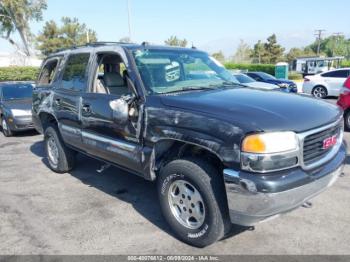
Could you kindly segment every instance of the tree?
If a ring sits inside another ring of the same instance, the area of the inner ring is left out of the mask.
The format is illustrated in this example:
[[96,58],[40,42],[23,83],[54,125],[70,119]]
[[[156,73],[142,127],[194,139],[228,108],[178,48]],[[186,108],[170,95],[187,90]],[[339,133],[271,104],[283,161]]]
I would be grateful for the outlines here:
[[188,43],[186,39],[178,39],[177,36],[171,36],[171,37],[166,40],[165,39],[165,44],[171,46],[175,46],[186,47]]
[[282,45],[277,44],[277,39],[275,34],[273,34],[267,38],[267,42],[264,44],[264,48],[266,51],[264,58],[265,63],[273,63],[273,64],[279,61],[283,60],[283,54],[285,49],[281,46]]
[[253,62],[256,62],[260,64],[261,62],[261,58],[264,54],[265,52],[264,45],[260,39],[254,46],[253,50],[251,54],[251,58],[253,59]]
[[212,54],[212,58],[213,57],[217,60],[222,63],[225,62],[225,57],[221,50],[220,51]]
[[[350,59],[350,39],[346,39],[344,36],[340,35],[332,35],[321,40],[320,47],[320,54],[326,56],[343,56],[347,59]],[[316,53],[317,52],[318,40],[306,47],[312,50]]]
[[294,61],[297,57],[314,56],[316,55],[311,49],[307,48],[291,48],[287,54],[286,53],[286,58],[288,62],[290,62]]
[[37,48],[45,55],[46,55],[58,49],[73,46],[83,45],[89,42],[93,42],[97,41],[97,37],[95,31],[89,29],[84,23],[80,24],[77,18],[72,18],[64,17],[60,20],[62,21],[62,26],[60,27],[52,20],[46,23],[42,31],[37,37]]
[[236,51],[236,52],[233,57],[233,61],[237,63],[247,63],[251,62],[251,58],[252,50],[248,44],[246,43],[241,39]]
[[[34,21],[42,21],[42,11],[47,8],[46,0],[0,0],[0,37],[8,41],[17,48],[23,51],[27,56],[31,56],[31,45],[33,38],[33,36],[30,30],[29,22]],[[11,36],[16,32],[18,32],[22,42],[22,46],[15,42]]]

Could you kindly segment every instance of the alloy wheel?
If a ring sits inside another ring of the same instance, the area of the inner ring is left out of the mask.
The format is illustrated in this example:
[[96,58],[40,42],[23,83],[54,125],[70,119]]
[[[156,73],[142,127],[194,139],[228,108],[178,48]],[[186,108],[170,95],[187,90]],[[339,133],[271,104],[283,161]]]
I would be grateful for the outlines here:
[[47,148],[48,156],[51,162],[55,165],[59,164],[58,163],[58,157],[59,153],[58,152],[58,148],[55,140],[53,136],[50,136],[47,140]]
[[200,227],[203,223],[205,219],[205,207],[204,202],[201,195],[197,189],[192,184],[187,181],[183,180],[176,180],[170,185],[168,193],[168,201],[171,211],[173,215],[180,224],[190,229],[196,229]]
[[327,92],[324,87],[315,87],[313,91],[313,95],[318,98],[323,98],[327,96]]

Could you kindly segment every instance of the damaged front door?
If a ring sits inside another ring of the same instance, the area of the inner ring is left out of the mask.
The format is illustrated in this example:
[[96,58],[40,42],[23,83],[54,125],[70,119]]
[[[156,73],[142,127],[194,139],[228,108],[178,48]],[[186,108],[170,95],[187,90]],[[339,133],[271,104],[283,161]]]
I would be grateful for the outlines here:
[[125,98],[119,97],[112,95],[90,93],[83,96],[82,101],[82,105],[81,116],[83,129],[82,134],[83,143],[86,151],[93,155],[109,161],[118,165],[133,167],[134,171],[140,171],[140,156],[141,148],[137,134],[138,124],[138,120],[130,116],[130,111],[138,110],[131,107],[134,105],[129,105]]
[[141,144],[139,138],[140,123],[138,114],[139,108],[136,97],[127,85],[126,77],[122,75],[125,67],[120,57],[115,54],[102,54],[96,56],[96,71],[90,92],[82,96],[81,105],[82,139],[86,152],[100,158],[121,166],[127,166],[137,172],[141,171]]

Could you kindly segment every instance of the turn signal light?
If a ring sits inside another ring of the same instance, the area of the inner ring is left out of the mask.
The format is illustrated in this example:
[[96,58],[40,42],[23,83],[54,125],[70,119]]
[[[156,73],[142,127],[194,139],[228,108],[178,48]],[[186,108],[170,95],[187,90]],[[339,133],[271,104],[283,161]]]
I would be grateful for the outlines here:
[[242,151],[246,152],[263,153],[266,151],[266,147],[264,142],[261,138],[260,135],[252,135],[247,137],[243,140],[242,147]]

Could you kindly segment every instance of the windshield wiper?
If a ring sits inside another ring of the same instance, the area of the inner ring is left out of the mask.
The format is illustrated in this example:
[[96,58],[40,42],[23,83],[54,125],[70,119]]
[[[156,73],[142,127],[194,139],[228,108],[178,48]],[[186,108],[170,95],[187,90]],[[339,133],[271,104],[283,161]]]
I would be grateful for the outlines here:
[[247,87],[247,86],[240,83],[233,82],[229,81],[225,81],[220,84],[213,84],[209,86],[212,87],[233,87],[238,86],[243,87]]
[[162,92],[158,94],[165,94],[176,93],[189,91],[206,90],[212,90],[217,89],[213,86],[199,86],[197,87],[184,87],[180,89],[175,90],[166,92]]

